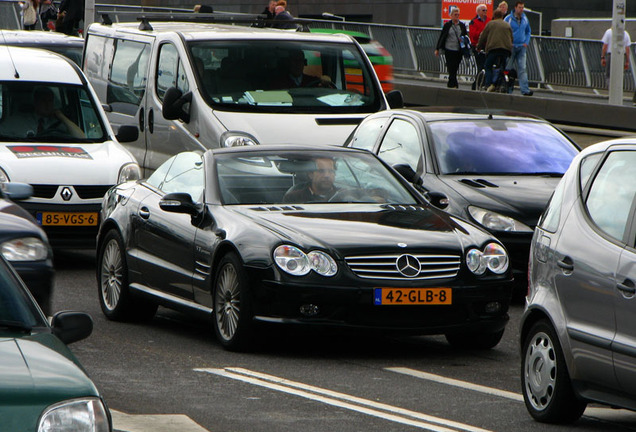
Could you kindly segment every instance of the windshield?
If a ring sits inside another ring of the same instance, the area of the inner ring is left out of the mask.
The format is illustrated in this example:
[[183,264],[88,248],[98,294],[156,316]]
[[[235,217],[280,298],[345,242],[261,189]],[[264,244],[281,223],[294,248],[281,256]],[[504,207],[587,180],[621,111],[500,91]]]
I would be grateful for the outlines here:
[[35,82],[0,82],[0,141],[40,142],[71,143],[102,142],[106,139],[105,130],[93,101],[84,87],[77,85]]
[[368,113],[379,111],[381,104],[380,92],[374,82],[372,73],[354,44],[250,40],[246,41],[202,41],[189,44],[202,92],[207,102],[215,109],[275,113]]
[[240,153],[217,155],[216,169],[223,202],[227,204],[302,204],[322,202],[339,203],[370,203],[417,204],[417,201],[403,185],[371,154],[320,151],[304,152],[263,152]]
[[0,333],[20,331],[25,331],[33,327],[40,327],[46,325],[38,312],[33,302],[19,284],[6,263],[0,263]]
[[563,175],[578,152],[577,148],[562,134],[549,124],[522,120],[485,120],[431,122],[430,124],[435,152],[441,174],[543,174]]

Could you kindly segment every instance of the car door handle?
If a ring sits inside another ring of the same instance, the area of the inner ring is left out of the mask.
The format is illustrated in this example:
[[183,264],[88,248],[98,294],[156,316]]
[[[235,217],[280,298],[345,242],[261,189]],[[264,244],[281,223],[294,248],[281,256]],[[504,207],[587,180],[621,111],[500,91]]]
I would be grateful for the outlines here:
[[152,108],[151,107],[148,111],[148,124],[149,132],[152,134],[154,130],[154,112]]
[[565,257],[564,259],[557,261],[557,265],[562,269],[567,271],[571,271],[574,269],[574,265],[569,257]]
[[150,212],[148,208],[147,207],[143,207],[139,209],[138,213],[141,218],[146,220],[149,219],[150,215]]
[[617,283],[617,288],[625,294],[630,296],[634,296],[636,293],[636,288],[631,280],[626,280],[622,283]]

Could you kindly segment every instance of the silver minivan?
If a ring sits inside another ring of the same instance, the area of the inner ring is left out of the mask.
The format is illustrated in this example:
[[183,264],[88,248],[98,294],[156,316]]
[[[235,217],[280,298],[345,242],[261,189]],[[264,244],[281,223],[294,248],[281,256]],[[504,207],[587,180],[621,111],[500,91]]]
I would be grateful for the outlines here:
[[636,411],[636,138],[626,138],[601,143],[588,147],[575,158],[559,184],[534,233],[531,249],[529,271],[529,291],[521,326],[521,377],[523,394],[528,411],[538,421],[554,423],[573,422],[581,416],[588,402],[595,402]]
[[112,125],[137,124],[140,130],[139,140],[128,145],[148,174],[172,155],[184,151],[236,145],[267,144],[343,144],[355,126],[368,114],[403,103],[400,92],[384,94],[370,61],[358,43],[346,35],[317,34],[212,23],[142,21],[142,23],[92,24],[87,32],[83,68],[102,102]]

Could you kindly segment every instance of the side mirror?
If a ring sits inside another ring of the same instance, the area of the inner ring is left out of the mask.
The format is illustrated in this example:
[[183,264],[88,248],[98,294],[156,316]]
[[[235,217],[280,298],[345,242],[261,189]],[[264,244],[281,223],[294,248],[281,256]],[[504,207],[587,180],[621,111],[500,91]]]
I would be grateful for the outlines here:
[[184,193],[176,192],[167,194],[160,200],[159,205],[163,211],[174,213],[183,213],[193,215],[198,214],[200,210],[198,205],[194,203],[189,193]]
[[394,109],[399,108],[403,108],[404,106],[404,101],[403,96],[401,91],[397,90],[392,90],[385,94],[390,108]]
[[66,344],[70,344],[74,342],[82,340],[88,337],[92,333],[93,327],[93,321],[89,314],[82,312],[63,311],[54,315],[51,323],[53,332],[60,340]]
[[400,164],[392,166],[401,176],[405,178],[408,182],[418,186],[422,184],[422,180],[418,174],[407,164]]
[[33,188],[30,184],[15,182],[10,182],[6,183],[2,183],[1,186],[3,193],[10,199],[15,201],[24,200],[29,198],[34,194]]
[[139,136],[139,130],[137,126],[131,125],[124,125],[120,126],[116,135],[116,139],[121,143],[133,142],[137,140]]
[[449,206],[449,202],[448,198],[445,194],[437,192],[429,192],[425,194],[426,197],[432,205],[440,209],[445,209]]
[[181,120],[188,124],[190,120],[190,114],[183,109],[184,105],[192,101],[192,94],[190,91],[184,95],[181,91],[175,87],[171,87],[165,92],[162,108],[163,117],[168,120]]

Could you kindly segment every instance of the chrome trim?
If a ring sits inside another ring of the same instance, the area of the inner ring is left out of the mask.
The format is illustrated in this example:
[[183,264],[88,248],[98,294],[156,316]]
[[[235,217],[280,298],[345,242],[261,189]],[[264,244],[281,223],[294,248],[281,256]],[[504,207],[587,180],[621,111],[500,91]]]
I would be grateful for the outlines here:
[[192,309],[198,310],[207,314],[213,314],[213,309],[199,304],[192,301],[163,292],[155,290],[151,288],[137,284],[132,284],[128,287],[132,290],[137,291],[150,296],[157,298]]
[[351,271],[359,277],[366,279],[399,280],[420,280],[450,278],[457,276],[461,266],[461,257],[458,255],[441,255],[407,254],[418,259],[420,266],[420,270],[417,276],[409,277],[402,275],[399,271],[397,262],[399,258],[406,254],[401,253],[393,255],[377,255],[345,257],[345,261]]

